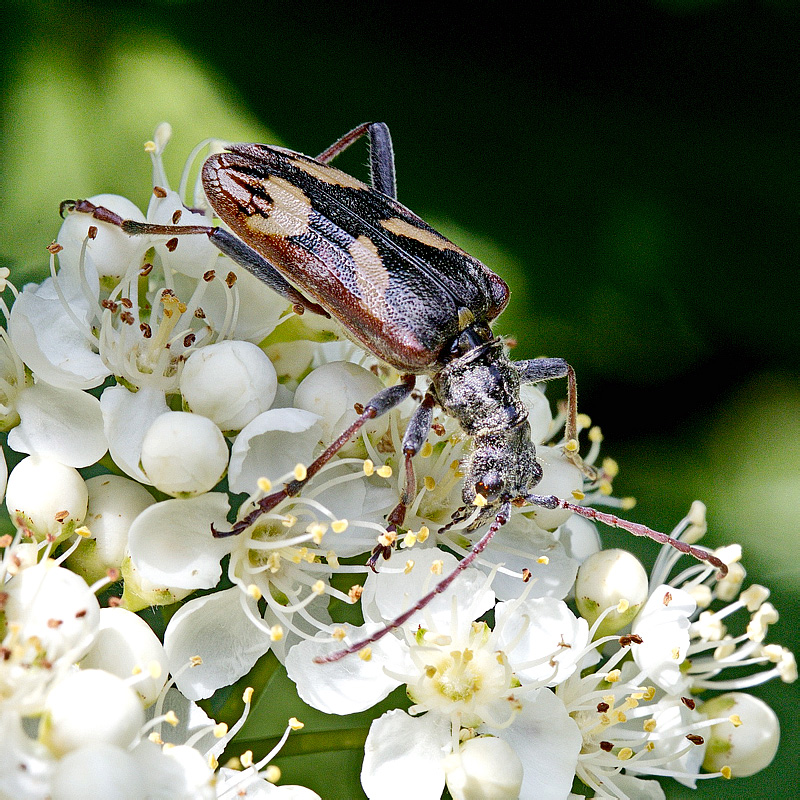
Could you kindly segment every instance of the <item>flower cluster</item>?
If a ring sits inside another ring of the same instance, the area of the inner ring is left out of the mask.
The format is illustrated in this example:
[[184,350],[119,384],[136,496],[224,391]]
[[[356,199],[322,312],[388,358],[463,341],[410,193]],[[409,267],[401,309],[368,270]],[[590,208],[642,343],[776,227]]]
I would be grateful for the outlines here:
[[[716,553],[729,569],[721,581],[708,563],[693,562],[675,575],[680,552],[665,545],[649,578],[641,564],[625,550],[603,550],[595,524],[562,508],[516,507],[485,550],[446,588],[402,625],[392,623],[454,570],[476,541],[469,517],[460,516],[462,467],[471,442],[453,420],[436,409],[430,437],[414,462],[419,477],[401,528],[385,524],[404,491],[403,433],[418,403],[417,395],[364,426],[301,490],[258,515],[259,501],[289,481],[304,482],[308,465],[358,416],[363,403],[400,376],[349,341],[335,322],[298,311],[216,248],[206,236],[127,235],[117,219],[176,226],[210,224],[213,218],[190,160],[177,191],[171,189],[160,159],[170,131],[161,125],[147,147],[153,162],[153,189],[146,215],[124,198],[108,194],[90,198],[91,214],[70,210],[50,251],[50,277],[18,292],[3,274],[5,328],[0,333],[0,422],[17,461],[4,488],[12,532],[4,536],[0,594],[0,741],[0,798],[99,797],[122,785],[131,797],[317,797],[303,787],[275,786],[274,752],[255,765],[243,757],[237,770],[218,767],[218,758],[244,720],[228,731],[209,720],[195,704],[243,677],[269,651],[283,664],[305,703],[333,716],[368,710],[402,685],[411,701],[374,719],[366,740],[361,783],[370,800],[439,798],[446,787],[453,798],[568,798],[577,780],[601,797],[664,797],[657,776],[694,786],[701,780],[750,775],[770,763],[778,744],[777,719],[764,703],[741,691],[770,678],[796,680],[794,656],[765,638],[777,615],[763,586],[747,586],[736,546]],[[616,464],[600,457],[601,434],[584,416],[577,421],[590,442],[582,471],[566,453],[565,418],[535,385],[521,389],[543,475],[536,492],[619,508],[631,505],[611,495]],[[690,546],[705,533],[705,510],[698,502],[671,535]],[[160,641],[136,611],[180,603]],[[330,663],[328,657],[379,632],[387,633],[356,653]],[[340,622],[343,607],[359,603],[363,625]],[[728,625],[749,614],[737,631]]]

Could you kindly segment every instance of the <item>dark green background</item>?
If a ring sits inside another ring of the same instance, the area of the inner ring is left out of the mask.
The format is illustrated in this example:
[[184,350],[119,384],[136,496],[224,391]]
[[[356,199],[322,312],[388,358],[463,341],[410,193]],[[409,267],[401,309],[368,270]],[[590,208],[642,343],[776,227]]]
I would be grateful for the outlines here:
[[[800,482],[800,381],[798,291],[798,6],[792,2],[640,2],[568,2],[530,6],[532,21],[499,5],[445,8],[431,4],[96,2],[5,3],[0,21],[3,90],[0,255],[19,274],[42,275],[44,247],[57,233],[59,200],[105,191],[124,193],[143,206],[147,201],[149,166],[140,146],[164,118],[176,129],[167,159],[175,171],[199,138],[271,139],[313,155],[360,121],[383,118],[391,127],[396,149],[400,199],[506,276],[515,292],[497,330],[518,337],[517,358],[546,354],[566,357],[578,370],[582,407],[606,433],[605,452],[622,463],[616,493],[640,498],[633,518],[669,530],[696,497],[709,503],[709,543],[743,542],[750,581],[767,583],[782,617],[769,638],[798,650]],[[706,797],[798,797],[796,688],[774,684],[758,690],[782,716],[784,747],[771,768],[753,779],[702,786]],[[343,166],[363,175],[364,151],[347,155]],[[607,543],[632,544],[612,531]],[[340,797],[327,780],[324,798]],[[669,798],[685,796],[671,783]],[[636,551],[653,556],[647,543]]]

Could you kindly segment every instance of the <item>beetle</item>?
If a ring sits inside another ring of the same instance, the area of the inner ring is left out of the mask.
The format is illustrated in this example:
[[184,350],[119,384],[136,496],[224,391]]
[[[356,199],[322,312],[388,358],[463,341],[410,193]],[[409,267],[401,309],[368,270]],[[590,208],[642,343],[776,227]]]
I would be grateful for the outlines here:
[[[388,127],[381,122],[360,124],[315,158],[280,147],[261,144],[233,144],[203,162],[201,180],[210,205],[227,227],[159,225],[128,220],[87,201],[64,201],[62,211],[84,212],[121,227],[128,235],[206,235],[216,247],[289,301],[297,313],[309,312],[337,319],[352,339],[402,374],[400,382],[384,389],[365,404],[358,418],[298,477],[258,502],[255,510],[215,537],[241,533],[262,515],[299,491],[369,420],[388,412],[410,396],[420,375],[431,381],[401,440],[405,482],[400,501],[387,517],[389,531],[400,529],[416,489],[413,460],[427,439],[436,405],[455,418],[473,443],[463,467],[462,505],[449,525],[469,519],[468,531],[489,523],[488,529],[450,575],[400,617],[369,639],[324,659],[333,660],[357,650],[400,625],[441,592],[475,559],[509,518],[512,506],[531,505],[562,509],[667,544],[717,567],[723,577],[727,566],[712,554],[641,525],[550,495],[534,492],[542,474],[519,389],[524,384],[567,378],[566,454],[591,479],[597,475],[577,454],[577,394],[574,370],[560,357],[510,361],[503,341],[492,334],[491,325],[509,302],[509,290],[504,280],[397,202],[393,149]],[[364,135],[369,141],[371,186],[331,166],[331,160]],[[371,567],[391,553],[390,545],[378,545],[370,558]]]

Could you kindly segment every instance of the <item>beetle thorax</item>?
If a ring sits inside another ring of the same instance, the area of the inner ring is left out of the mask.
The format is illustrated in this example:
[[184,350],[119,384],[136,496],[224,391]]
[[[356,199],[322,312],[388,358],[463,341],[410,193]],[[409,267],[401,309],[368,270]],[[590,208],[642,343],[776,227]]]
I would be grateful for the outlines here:
[[471,504],[479,492],[491,503],[501,499],[514,499],[525,494],[541,478],[541,469],[536,460],[535,448],[531,440],[526,407],[521,403],[519,373],[506,355],[501,340],[494,339],[482,343],[446,364],[432,379],[438,400],[445,411],[456,418],[465,432],[473,437],[473,449],[462,468],[465,474],[463,494],[464,504]]

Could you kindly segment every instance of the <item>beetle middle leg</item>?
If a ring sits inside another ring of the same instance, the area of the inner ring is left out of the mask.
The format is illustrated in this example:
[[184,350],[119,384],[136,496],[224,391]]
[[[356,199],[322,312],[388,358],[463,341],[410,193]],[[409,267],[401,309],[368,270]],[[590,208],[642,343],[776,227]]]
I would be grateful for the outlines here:
[[558,358],[538,358],[525,361],[513,362],[513,366],[519,373],[521,383],[534,383],[567,377],[567,417],[565,427],[565,437],[566,441],[565,452],[568,459],[588,478],[593,481],[598,479],[597,471],[592,467],[584,462],[578,453],[577,408],[577,384],[574,370],[565,360]]

